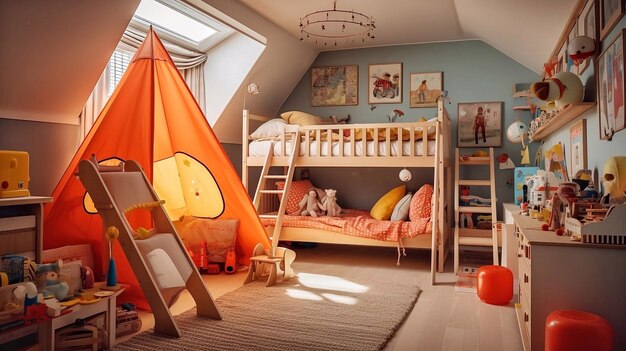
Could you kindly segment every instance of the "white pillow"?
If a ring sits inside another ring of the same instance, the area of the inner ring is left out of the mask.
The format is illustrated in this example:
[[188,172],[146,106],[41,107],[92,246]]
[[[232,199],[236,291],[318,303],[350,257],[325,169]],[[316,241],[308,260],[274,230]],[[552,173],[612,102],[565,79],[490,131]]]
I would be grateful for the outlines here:
[[408,218],[412,194],[409,192],[397,203],[394,209],[390,218],[391,221],[404,221]]
[[250,135],[252,139],[256,139],[267,138],[275,137],[281,135],[285,128],[287,122],[281,118],[274,118],[264,123],[260,126]]

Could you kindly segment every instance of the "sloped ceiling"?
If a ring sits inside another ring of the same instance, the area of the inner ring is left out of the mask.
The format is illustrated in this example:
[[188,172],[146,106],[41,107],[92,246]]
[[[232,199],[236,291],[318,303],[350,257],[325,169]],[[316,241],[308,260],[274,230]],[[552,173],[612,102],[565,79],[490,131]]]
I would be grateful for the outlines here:
[[68,0],[30,0],[26,1],[0,1],[0,47],[2,51],[0,58],[0,118],[21,119],[77,124],[78,116],[135,11],[140,0],[84,0],[80,1]]
[[[376,23],[375,40],[369,40],[364,43],[338,42],[337,46],[305,41],[301,44],[315,46],[321,51],[369,46],[379,46],[473,39],[482,40],[534,71],[540,74],[544,63],[552,51],[565,26],[568,19],[578,0],[396,0],[392,1],[370,0],[337,0],[337,9],[354,10],[373,17]],[[314,1],[306,0],[239,0],[255,11],[282,27],[295,37],[300,38],[299,19],[310,12],[332,8],[333,0]]]

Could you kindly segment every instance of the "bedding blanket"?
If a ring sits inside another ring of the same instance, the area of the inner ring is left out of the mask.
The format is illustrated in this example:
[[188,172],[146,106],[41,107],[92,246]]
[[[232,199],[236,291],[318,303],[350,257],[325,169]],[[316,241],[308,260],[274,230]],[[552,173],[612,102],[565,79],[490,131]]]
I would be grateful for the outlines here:
[[[336,217],[317,217],[285,215],[283,218],[283,227],[310,228],[319,229],[360,237],[385,241],[398,241],[399,238],[412,238],[418,235],[423,234],[431,233],[432,227],[430,218],[419,218],[415,221],[385,221],[377,220],[371,217],[368,211],[351,209],[343,209],[346,212]],[[273,226],[275,221],[274,219],[261,219],[264,226]]]

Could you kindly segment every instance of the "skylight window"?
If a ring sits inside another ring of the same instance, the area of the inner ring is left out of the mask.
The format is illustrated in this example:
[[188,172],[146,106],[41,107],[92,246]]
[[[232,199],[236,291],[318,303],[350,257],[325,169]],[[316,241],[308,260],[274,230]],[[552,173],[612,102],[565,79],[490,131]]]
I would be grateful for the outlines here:
[[197,44],[205,40],[217,32],[216,30],[206,24],[199,21],[175,9],[155,0],[142,0],[135,13],[135,16],[158,27],[162,28],[174,34],[191,41]]

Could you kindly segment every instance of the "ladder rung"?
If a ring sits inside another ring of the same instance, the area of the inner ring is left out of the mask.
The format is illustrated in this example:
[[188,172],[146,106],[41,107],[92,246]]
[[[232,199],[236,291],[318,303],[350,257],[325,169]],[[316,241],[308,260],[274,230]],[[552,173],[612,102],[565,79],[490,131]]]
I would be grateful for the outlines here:
[[476,246],[493,246],[493,241],[491,237],[487,238],[479,237],[459,237],[458,240],[459,245]]
[[262,193],[267,194],[283,194],[284,192],[284,190],[261,190],[258,192]]
[[459,159],[459,164],[466,165],[488,165],[492,162],[491,161],[490,157],[482,157],[464,156],[460,156]]
[[264,178],[269,179],[287,179],[287,175],[268,175],[264,176]]
[[459,206],[458,210],[462,213],[485,213],[489,214],[493,212],[491,207],[471,206]]
[[489,180],[459,180],[459,185],[476,186],[491,186],[491,181]]
[[277,219],[278,217],[278,215],[274,214],[260,214],[259,217],[265,219]]

